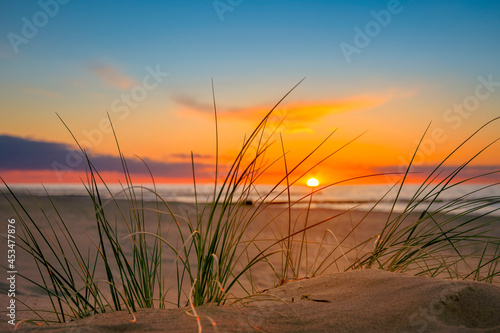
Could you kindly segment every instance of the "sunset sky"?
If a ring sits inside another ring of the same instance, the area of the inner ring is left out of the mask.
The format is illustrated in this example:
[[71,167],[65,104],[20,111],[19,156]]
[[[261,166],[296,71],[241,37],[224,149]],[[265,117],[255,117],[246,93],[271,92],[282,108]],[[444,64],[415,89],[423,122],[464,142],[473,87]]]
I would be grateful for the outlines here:
[[[422,171],[432,167],[484,123],[500,115],[500,2],[496,0],[442,1],[421,0],[405,1],[257,1],[247,0],[195,1],[111,1],[42,0],[38,1],[3,1],[0,5],[0,175],[9,183],[45,183],[78,182],[85,169],[71,136],[56,114],[61,117],[84,147],[91,152],[96,165],[111,182],[117,180],[120,169],[115,142],[107,123],[107,113],[111,117],[123,152],[130,160],[131,171],[140,179],[146,178],[145,169],[134,155],[145,159],[159,182],[190,182],[192,151],[201,181],[211,179],[215,159],[215,129],[211,81],[213,77],[219,119],[220,161],[223,168],[234,159],[244,140],[267,112],[302,78],[307,77],[279,106],[269,124],[281,133],[290,166],[298,162],[332,132],[337,131],[303,168],[313,164],[361,134],[366,133],[310,173],[323,183],[366,174],[398,170],[406,164],[427,126],[432,123],[416,164]],[[490,125],[460,151],[448,165],[459,165],[498,137],[499,121]],[[474,162],[472,171],[485,172],[500,168],[500,144],[495,144]],[[280,154],[279,134],[275,146],[266,157],[271,161]],[[270,174],[284,172],[282,162]],[[386,182],[388,178],[381,177],[374,181]],[[273,182],[271,175],[262,182]]]

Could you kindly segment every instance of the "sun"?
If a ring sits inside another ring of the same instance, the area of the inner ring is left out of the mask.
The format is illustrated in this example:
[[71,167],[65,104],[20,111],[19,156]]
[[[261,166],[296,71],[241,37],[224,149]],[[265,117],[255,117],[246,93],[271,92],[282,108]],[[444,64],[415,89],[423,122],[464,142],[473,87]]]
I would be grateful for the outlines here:
[[311,178],[307,180],[307,186],[312,187],[317,187],[319,185],[319,181],[315,178]]

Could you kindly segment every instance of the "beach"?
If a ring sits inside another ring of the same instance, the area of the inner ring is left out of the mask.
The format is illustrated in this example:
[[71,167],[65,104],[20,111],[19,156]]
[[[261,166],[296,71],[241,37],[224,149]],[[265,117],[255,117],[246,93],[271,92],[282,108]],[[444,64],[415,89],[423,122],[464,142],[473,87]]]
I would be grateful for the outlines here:
[[[384,332],[491,332],[500,331],[500,288],[494,285],[470,281],[455,281],[424,277],[414,277],[409,274],[393,273],[374,269],[343,272],[360,253],[348,250],[362,241],[368,239],[363,251],[370,250],[387,217],[385,212],[344,211],[313,207],[307,212],[304,207],[288,210],[279,205],[271,205],[257,217],[248,228],[249,239],[257,240],[261,246],[272,244],[281,231],[287,233],[284,226],[289,219],[297,221],[307,213],[310,223],[332,219],[308,231],[309,263],[302,268],[301,275],[306,277],[275,288],[279,281],[267,263],[259,263],[252,272],[254,296],[235,301],[246,294],[234,288],[235,297],[222,306],[206,305],[196,308],[204,332],[353,332],[363,331]],[[126,311],[105,313],[66,323],[37,326],[24,322],[19,325],[18,331],[22,331],[121,332],[194,332],[198,331],[197,321],[189,307],[168,305],[166,309],[141,309],[132,316]],[[97,236],[92,204],[88,197],[72,196],[53,197],[53,203],[74,234],[79,247],[85,250],[95,248],[94,242]],[[34,309],[51,310],[48,298],[40,288],[18,277],[16,284],[17,297]],[[47,218],[58,219],[47,197],[19,197],[40,228],[48,228]],[[325,249],[319,257],[323,258],[330,248],[341,240],[342,244],[333,254],[339,259],[315,277],[309,278],[317,265],[314,260],[317,246],[322,240]],[[19,249],[16,264],[18,273],[37,280],[39,273],[31,257]],[[120,214],[129,210],[125,200],[105,203],[108,213],[124,229],[119,231],[126,242],[127,231],[120,221]],[[194,217],[196,209],[191,203],[168,203],[175,214]],[[6,200],[2,197],[0,204],[2,215],[2,228],[6,229],[6,219],[17,218]],[[174,243],[177,238],[176,233],[168,228],[174,223],[172,217],[166,216],[161,218],[166,239]],[[173,269],[168,270],[175,261],[175,256],[166,251],[163,262],[166,280],[174,278]],[[16,319],[33,319],[40,322],[32,312],[24,312],[22,304],[18,303]],[[156,202],[146,202],[143,210],[152,217],[158,215]],[[14,329],[5,319],[0,322],[2,330]],[[2,295],[1,307],[5,310],[9,300],[6,295]],[[263,232],[262,228],[268,224],[275,232]],[[175,301],[175,294],[169,293],[166,301]],[[156,221],[145,228],[154,231]],[[249,205],[244,211],[252,212],[255,207]],[[45,207],[45,216],[40,210],[38,205]],[[272,263],[280,263],[279,256]],[[363,219],[361,223],[351,232],[354,226]],[[2,289],[9,286],[3,281]]]
[[[457,281],[415,277],[378,270],[361,270],[343,273],[336,273],[306,280],[295,281],[255,296],[244,304],[220,306],[208,305],[196,308],[203,332],[395,332],[498,332],[500,328],[500,288],[484,283]],[[198,332],[197,320],[189,308],[163,310],[157,309],[143,309],[132,315],[127,312],[106,313],[67,323],[38,327],[22,324],[17,331],[24,332],[48,331],[53,332]]]

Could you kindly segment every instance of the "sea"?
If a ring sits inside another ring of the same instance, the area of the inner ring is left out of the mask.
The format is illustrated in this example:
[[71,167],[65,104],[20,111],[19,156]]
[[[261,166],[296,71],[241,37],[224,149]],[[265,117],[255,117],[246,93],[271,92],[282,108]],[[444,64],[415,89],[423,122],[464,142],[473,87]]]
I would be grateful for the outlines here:
[[[500,184],[467,184],[449,185],[444,188],[431,185],[425,187],[415,184],[406,184],[402,187],[398,186],[385,185],[338,185],[312,188],[304,186],[291,186],[289,191],[284,187],[275,187],[267,185],[256,185],[244,200],[246,205],[256,204],[262,202],[273,205],[286,205],[290,202],[294,203],[294,207],[301,207],[309,205],[313,208],[370,210],[387,212],[391,211],[401,212],[411,206],[414,211],[419,212],[426,210],[447,209],[454,213],[468,213],[480,215],[500,216]],[[160,197],[167,202],[198,203],[212,202],[214,197],[214,185],[198,184],[195,191],[193,184],[145,184],[135,186],[135,194],[145,201],[154,201]],[[80,184],[14,184],[9,186],[16,194],[40,196],[87,196],[87,191],[84,185]],[[101,192],[104,197],[126,198],[127,192],[121,184],[110,184],[107,189],[102,187]],[[6,192],[5,186],[0,186],[1,191]],[[237,191],[234,196],[235,198],[242,194]],[[221,188],[216,188],[215,193],[219,192]]]

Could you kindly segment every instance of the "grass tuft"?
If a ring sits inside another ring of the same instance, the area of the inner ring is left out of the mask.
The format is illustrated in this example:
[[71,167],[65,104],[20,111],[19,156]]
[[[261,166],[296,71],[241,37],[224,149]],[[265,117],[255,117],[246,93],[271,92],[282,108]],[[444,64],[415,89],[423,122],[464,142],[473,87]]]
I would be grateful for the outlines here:
[[[500,197],[483,195],[488,188],[500,185],[495,183],[482,186],[455,199],[441,203],[439,199],[463,185],[487,176],[500,172],[500,170],[461,179],[459,177],[469,164],[499,139],[494,140],[462,164],[446,174],[444,168],[445,162],[485,127],[500,118],[495,118],[481,127],[459,145],[435,168],[430,172],[401,212],[394,211],[409,175],[413,160],[418,152],[417,148],[401,182],[389,216],[376,242],[373,250],[353,264],[351,268],[370,268],[375,267],[395,272],[412,272],[416,275],[438,276],[459,279],[471,278],[475,280],[490,282],[500,274],[497,268],[500,255],[499,249],[500,239],[496,230],[499,218],[493,214],[499,211]],[[424,140],[425,132],[419,144]]]

